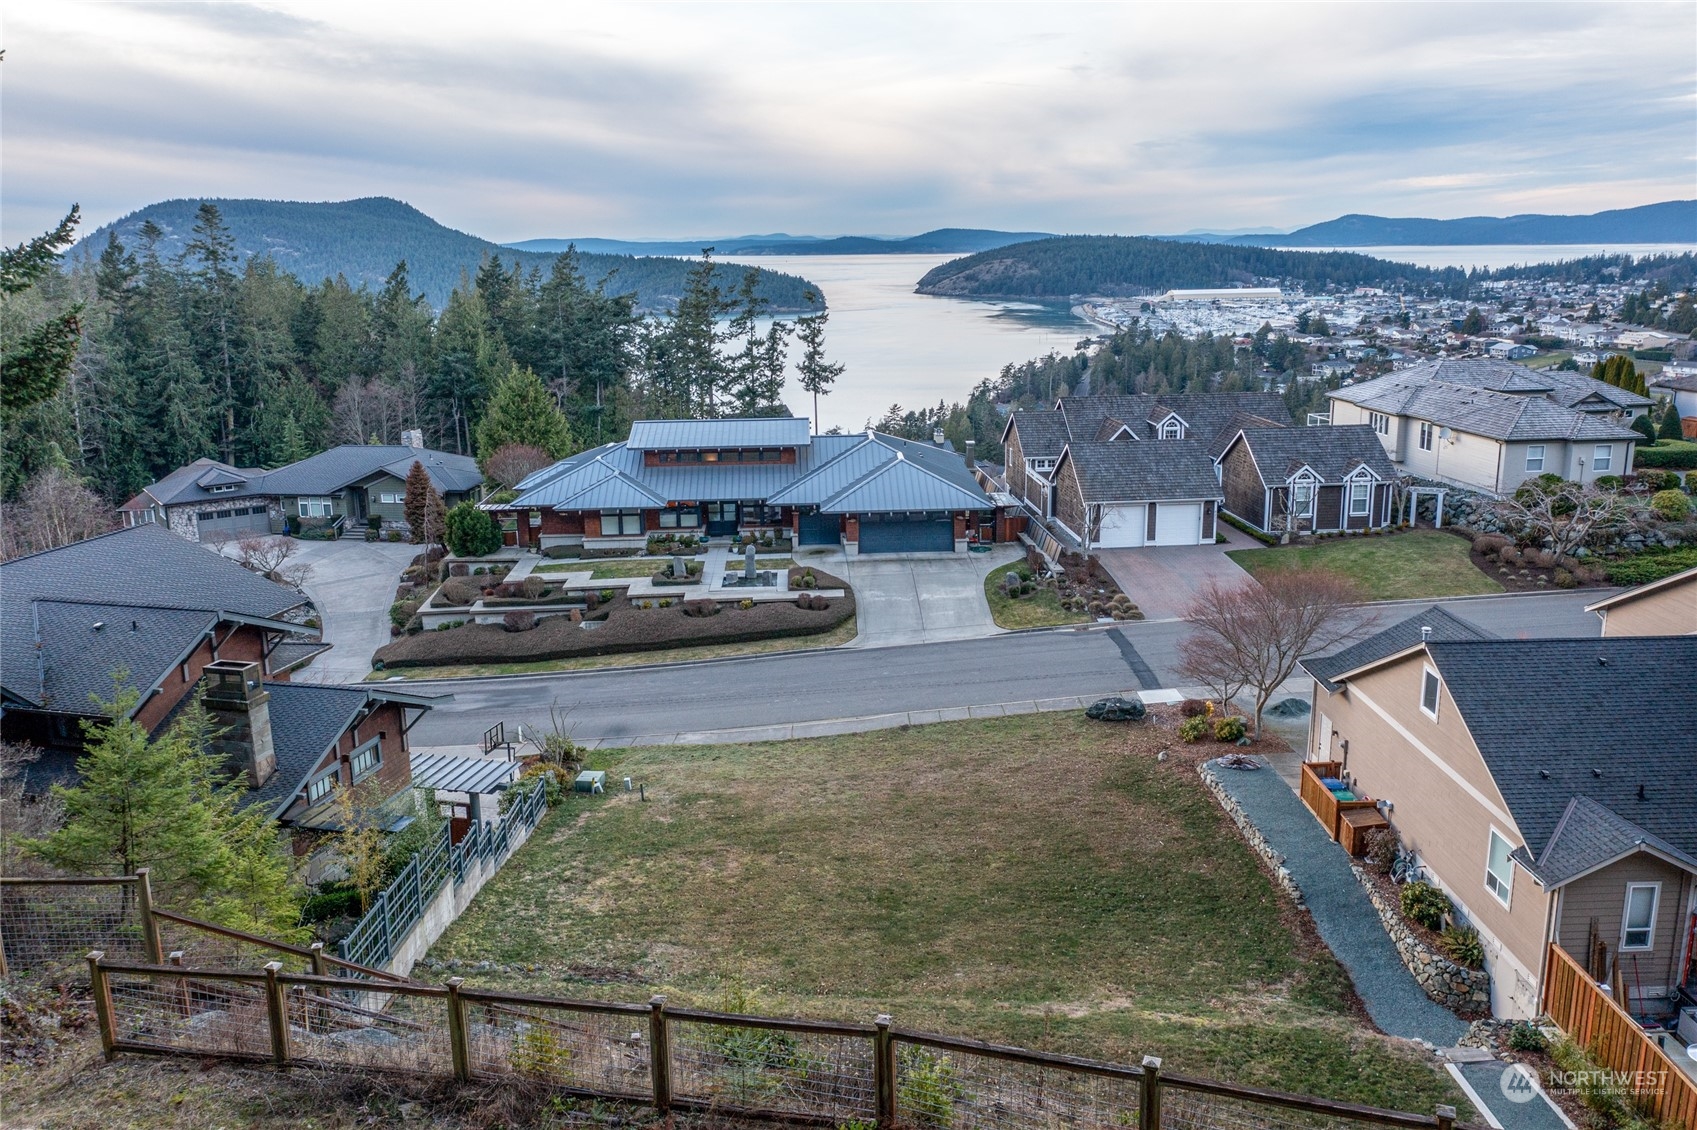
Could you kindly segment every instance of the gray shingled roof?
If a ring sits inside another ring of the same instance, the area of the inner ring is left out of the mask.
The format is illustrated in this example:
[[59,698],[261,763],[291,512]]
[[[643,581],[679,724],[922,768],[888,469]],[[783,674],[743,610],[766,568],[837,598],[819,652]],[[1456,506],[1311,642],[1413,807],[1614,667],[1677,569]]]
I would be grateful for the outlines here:
[[1679,391],[1697,392],[1697,374],[1672,374],[1662,373],[1650,379],[1647,384],[1653,389],[1663,389]]
[[[1697,703],[1697,636],[1433,642],[1426,647],[1526,842],[1529,859],[1543,860],[1573,799],[1587,799],[1689,856],[1697,856]],[[1557,856],[1569,860],[1595,852],[1593,847],[1558,847]],[[1593,830],[1575,844],[1603,833]]]
[[1490,391],[1467,385],[1406,378],[1407,369],[1357,386],[1331,391],[1328,397],[1389,415],[1407,416],[1489,438],[1508,441],[1562,440],[1597,441],[1642,440],[1640,435],[1625,426],[1595,415],[1564,407],[1539,395]]
[[1058,458],[1069,439],[1065,414],[1054,410],[1021,410],[1010,414],[1008,426],[1017,429],[1022,455],[1026,458]]
[[1349,646],[1327,655],[1305,656],[1300,661],[1301,666],[1329,692],[1337,691],[1336,676],[1376,662],[1420,644],[1422,640],[1421,627],[1431,627],[1433,641],[1495,639],[1491,633],[1453,615],[1441,607],[1433,605],[1391,626]]
[[1446,383],[1481,389],[1542,396],[1566,408],[1592,397],[1600,398],[1624,410],[1642,410],[1653,403],[1650,399],[1592,378],[1588,374],[1551,369],[1536,370],[1507,360],[1482,357],[1478,358],[1439,358],[1419,363],[1390,375],[1397,378]]
[[[214,500],[223,501],[265,496],[261,486],[266,473],[263,469],[239,468],[203,457],[178,468],[146,488],[123,505],[123,510],[144,510],[157,503],[168,506]],[[216,483],[237,484],[237,489],[214,494],[207,488]]]
[[632,423],[626,445],[636,450],[678,450],[727,448],[806,447],[811,443],[810,422],[806,417],[759,417],[706,420],[640,420]]
[[1210,500],[1223,498],[1213,463],[1203,442],[1196,440],[1141,441],[1125,439],[1106,443],[1069,443],[1057,476],[1068,462],[1075,468],[1085,503]]
[[1236,414],[1246,412],[1258,415],[1274,424],[1289,424],[1292,420],[1281,395],[1264,392],[1216,393],[1116,395],[1112,394],[1066,397],[1059,401],[1058,406],[1064,417],[1070,440],[1087,440],[1095,437],[1104,419],[1112,418],[1130,423],[1137,422],[1140,439],[1156,438],[1156,426],[1148,420],[1151,414],[1160,408],[1158,419],[1170,412],[1178,414],[1188,426],[1187,438],[1211,444]]
[[[175,470],[125,503],[122,510],[141,510],[156,502],[167,506],[248,498],[332,494],[382,471],[404,480],[414,461],[423,462],[438,492],[467,493],[481,485],[482,475],[472,457],[398,445],[347,445],[337,446],[289,465],[271,470],[235,468],[211,459],[200,459]],[[207,488],[218,483],[237,483],[237,490],[214,493]]]
[[1535,858],[1524,848],[1517,849],[1514,857],[1547,887],[1559,886],[1620,858],[1646,848],[1680,861],[1697,872],[1697,856],[1646,830],[1588,797],[1580,796],[1570,801],[1542,853]]
[[[218,612],[40,600],[34,603],[37,637],[41,642],[39,691],[31,700],[43,710],[94,717],[103,713],[100,704],[114,700],[116,672],[128,673],[120,686],[144,695],[161,676],[171,677],[179,664],[219,622]],[[17,693],[9,671],[6,690]]]
[[1339,425],[1326,427],[1266,427],[1244,428],[1241,433],[1267,486],[1281,485],[1301,467],[1307,466],[1326,484],[1341,483],[1347,475],[1364,464],[1383,481],[1394,481],[1396,472],[1376,434],[1369,425]]

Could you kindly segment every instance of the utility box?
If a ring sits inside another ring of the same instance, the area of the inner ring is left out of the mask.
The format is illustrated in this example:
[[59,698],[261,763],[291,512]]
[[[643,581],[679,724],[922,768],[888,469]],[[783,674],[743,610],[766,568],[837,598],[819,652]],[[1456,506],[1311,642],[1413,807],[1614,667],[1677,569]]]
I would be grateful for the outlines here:
[[581,771],[574,781],[574,793],[601,794],[605,792],[606,771]]

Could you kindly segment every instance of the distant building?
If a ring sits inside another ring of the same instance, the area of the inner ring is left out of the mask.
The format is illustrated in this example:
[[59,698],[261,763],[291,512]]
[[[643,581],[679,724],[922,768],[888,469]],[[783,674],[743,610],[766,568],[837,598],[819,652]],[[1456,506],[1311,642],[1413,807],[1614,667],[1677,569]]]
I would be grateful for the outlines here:
[[1156,301],[1173,302],[1213,302],[1277,300],[1283,296],[1280,288],[1221,288],[1217,289],[1178,289],[1170,290],[1159,297]]

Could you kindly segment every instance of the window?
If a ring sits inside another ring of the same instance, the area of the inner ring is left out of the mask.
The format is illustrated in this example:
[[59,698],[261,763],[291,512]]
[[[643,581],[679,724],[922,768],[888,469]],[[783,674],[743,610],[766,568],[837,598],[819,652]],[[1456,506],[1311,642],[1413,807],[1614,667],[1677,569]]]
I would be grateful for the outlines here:
[[1161,424],[1160,439],[1172,439],[1183,438],[1183,424],[1176,418],[1169,418]]
[[1511,846],[1504,837],[1492,828],[1489,835],[1487,870],[1483,885],[1506,907],[1510,902],[1513,864],[1510,858]]
[[1430,422],[1421,422],[1419,433],[1419,446],[1421,450],[1430,451],[1433,446],[1433,428]]
[[226,493],[233,492],[238,489],[239,484],[221,484],[215,485],[210,488],[210,493]]
[[684,508],[670,508],[659,512],[659,526],[666,529],[675,528],[693,528],[699,526],[700,516],[699,510],[692,506]]
[[1312,518],[1314,514],[1316,496],[1315,483],[1307,479],[1299,479],[1294,482],[1291,489],[1292,507],[1292,516]]
[[298,515],[304,518],[329,517],[332,513],[332,500],[328,497],[303,496],[297,499]]
[[378,496],[378,502],[381,504],[404,504],[405,498],[404,493],[384,492],[380,492]]
[[1546,445],[1528,445],[1526,453],[1526,471],[1530,473],[1540,473],[1544,470]]
[[374,740],[353,753],[350,762],[352,779],[357,782],[378,769],[382,762],[380,743]]
[[337,772],[332,770],[309,782],[306,789],[306,794],[309,805],[314,804],[328,796],[333,790],[337,783]]
[[1423,669],[1423,674],[1420,705],[1423,712],[1435,720],[1438,716],[1440,693],[1440,680],[1438,674],[1429,667]]
[[602,510],[601,515],[601,536],[605,537],[631,535],[640,535],[643,531],[642,514],[641,510]]
[[1659,895],[1659,883],[1634,883],[1628,884],[1623,918],[1622,950],[1650,950],[1653,945],[1653,934]]
[[1351,516],[1366,516],[1370,513],[1371,493],[1371,483],[1367,481],[1355,481],[1349,484],[1349,512]]
[[1387,415],[1375,412],[1369,412],[1369,423],[1374,431],[1382,435],[1389,435],[1390,429],[1390,421]]
[[1600,473],[1610,471],[1612,467],[1612,445],[1603,444],[1594,446],[1593,463],[1593,471]]

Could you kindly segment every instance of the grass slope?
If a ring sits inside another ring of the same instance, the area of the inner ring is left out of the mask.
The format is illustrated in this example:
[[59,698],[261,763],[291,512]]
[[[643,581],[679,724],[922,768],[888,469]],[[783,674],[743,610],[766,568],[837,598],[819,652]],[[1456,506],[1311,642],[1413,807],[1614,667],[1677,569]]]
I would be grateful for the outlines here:
[[1442,597],[1503,592],[1502,586],[1471,563],[1468,542],[1458,536],[1437,530],[1413,530],[1386,536],[1328,539],[1309,545],[1231,551],[1228,555],[1253,576],[1276,570],[1298,568],[1327,568],[1356,579],[1372,600]]
[[1174,736],[1152,726],[1121,728],[1073,716],[1037,715],[781,743],[603,751],[594,764],[646,785],[649,804],[627,795],[573,799],[553,814],[436,947],[432,958],[499,962],[507,971],[470,974],[535,991],[641,1000],[658,988],[681,1000],[716,1003],[728,987],[755,986],[761,1011],[862,1020],[888,1010],[903,1024],[1135,1063],[1143,1052],[1164,1055],[1169,1069],[1422,1111],[1454,1097],[1448,1082],[1405,1046],[1374,1036],[1356,1019],[1346,975],[1264,873],[1182,758],[1155,761]]

